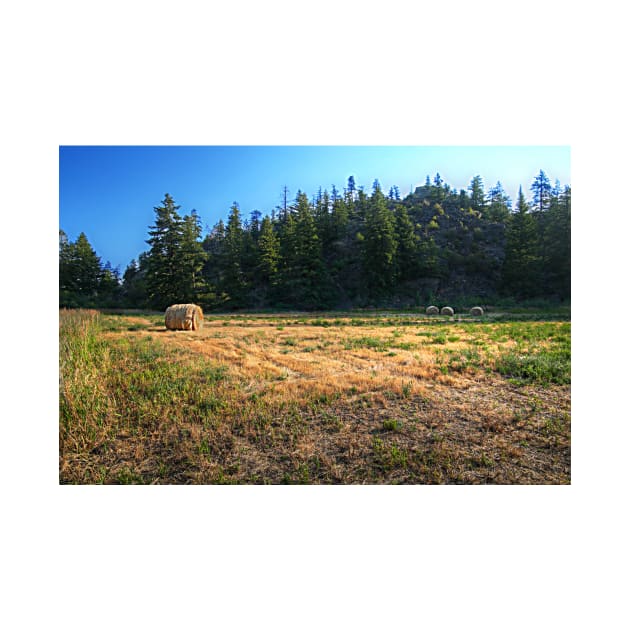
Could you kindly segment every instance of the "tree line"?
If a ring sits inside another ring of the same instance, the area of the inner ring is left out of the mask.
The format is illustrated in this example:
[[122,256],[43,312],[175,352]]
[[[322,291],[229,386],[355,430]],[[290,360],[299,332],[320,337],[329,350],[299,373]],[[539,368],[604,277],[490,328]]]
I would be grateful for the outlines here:
[[265,216],[255,209],[246,219],[235,201],[225,222],[220,219],[204,237],[198,213],[183,214],[169,193],[155,209],[155,220],[148,230],[147,250],[131,261],[122,276],[107,263],[103,265],[83,233],[74,244],[59,230],[60,306],[91,306],[163,309],[174,303],[196,302],[207,310],[278,308],[320,309],[374,306],[411,306],[434,300],[473,297],[487,301],[505,296],[520,300],[537,297],[558,300],[570,299],[570,186],[552,185],[542,169],[531,184],[529,200],[520,187],[515,207],[499,182],[486,192],[481,176],[474,176],[467,189],[453,189],[437,174],[403,198],[395,185],[386,194],[377,179],[368,193],[350,177],[344,190],[320,190],[311,199],[301,190],[292,199],[285,186],[281,203]]

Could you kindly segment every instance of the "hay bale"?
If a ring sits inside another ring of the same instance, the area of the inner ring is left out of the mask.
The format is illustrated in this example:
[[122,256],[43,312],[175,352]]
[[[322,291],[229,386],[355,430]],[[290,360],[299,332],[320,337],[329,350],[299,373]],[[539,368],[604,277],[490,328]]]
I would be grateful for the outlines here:
[[483,311],[482,307],[477,306],[470,308],[470,314],[473,316],[482,316],[484,312]]
[[440,313],[443,315],[453,316],[454,315],[454,311],[451,307],[447,306],[446,306],[441,309]]
[[439,311],[438,307],[432,305],[426,308],[426,314],[431,315],[435,315],[439,313]]
[[198,330],[202,328],[203,324],[203,316],[202,309],[198,306],[194,304],[178,304],[167,307],[165,314],[165,325],[168,330]]

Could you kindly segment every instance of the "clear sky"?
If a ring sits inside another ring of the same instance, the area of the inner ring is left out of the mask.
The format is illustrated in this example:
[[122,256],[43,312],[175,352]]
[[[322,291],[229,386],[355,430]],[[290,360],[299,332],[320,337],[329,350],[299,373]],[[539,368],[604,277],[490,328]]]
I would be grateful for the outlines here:
[[103,262],[108,261],[122,273],[130,261],[148,248],[145,242],[148,228],[154,221],[154,209],[168,192],[180,206],[181,215],[196,209],[204,226],[210,228],[221,218],[226,219],[233,201],[238,202],[244,219],[255,209],[267,214],[280,203],[283,186],[288,187],[292,199],[300,188],[311,198],[320,187],[330,190],[334,184],[341,193],[350,175],[368,191],[377,177],[386,193],[392,185],[397,185],[403,196],[437,172],[453,188],[467,188],[474,175],[482,176],[486,192],[499,180],[513,201],[521,184],[528,198],[531,182],[542,168],[553,184],[557,178],[562,185],[570,184],[570,147],[503,147],[331,146],[61,146],[59,153],[59,225],[73,242],[83,231]]

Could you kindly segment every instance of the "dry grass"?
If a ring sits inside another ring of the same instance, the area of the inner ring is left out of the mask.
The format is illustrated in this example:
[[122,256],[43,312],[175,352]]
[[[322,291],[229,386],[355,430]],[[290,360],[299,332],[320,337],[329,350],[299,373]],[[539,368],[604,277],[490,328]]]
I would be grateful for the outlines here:
[[[568,334],[569,323],[557,322],[502,323],[413,321],[385,317],[361,322],[350,317],[318,318],[281,316],[211,317],[200,332],[167,332],[157,318],[103,316],[88,356],[91,367],[68,373],[62,384],[62,408],[60,438],[60,480],[71,483],[543,483],[570,483],[570,388],[560,377],[545,383],[534,377],[517,380],[499,373],[508,357],[526,357],[529,363],[553,355]],[[80,380],[98,372],[100,376],[91,407],[82,403]]]

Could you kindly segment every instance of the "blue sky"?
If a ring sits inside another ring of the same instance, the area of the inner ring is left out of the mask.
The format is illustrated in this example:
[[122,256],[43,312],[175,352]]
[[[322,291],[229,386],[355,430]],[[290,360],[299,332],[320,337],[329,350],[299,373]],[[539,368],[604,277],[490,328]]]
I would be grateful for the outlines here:
[[181,207],[180,213],[185,214],[196,208],[204,226],[212,227],[220,218],[226,219],[232,202],[238,201],[244,219],[255,209],[267,214],[280,203],[282,190],[286,184],[292,198],[300,188],[311,197],[320,188],[331,190],[333,183],[341,192],[351,174],[357,183],[369,190],[377,177],[385,191],[397,184],[403,196],[437,172],[452,188],[466,188],[474,175],[482,175],[486,191],[499,180],[514,201],[520,184],[529,197],[529,186],[540,169],[545,171],[552,183],[557,179],[564,185],[570,183],[570,147],[506,147],[322,146],[61,146],[59,152],[59,225],[73,241],[83,231],[99,256],[123,272],[130,260],[146,249],[147,230],[154,220],[154,209],[168,192]]

